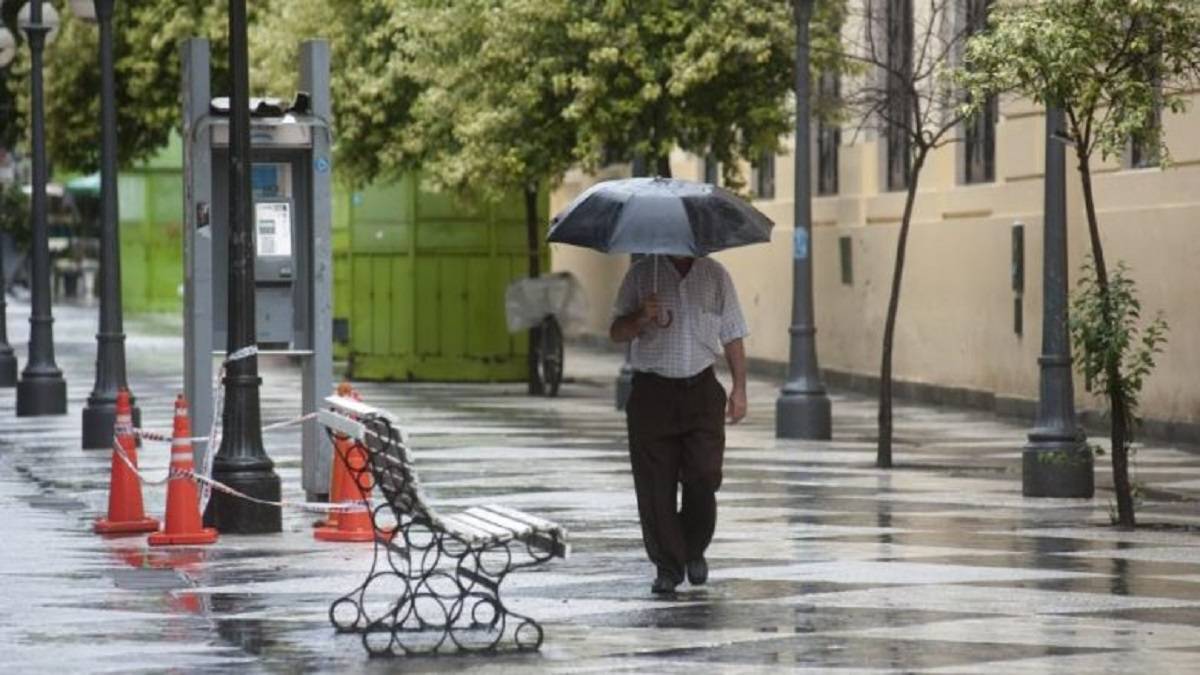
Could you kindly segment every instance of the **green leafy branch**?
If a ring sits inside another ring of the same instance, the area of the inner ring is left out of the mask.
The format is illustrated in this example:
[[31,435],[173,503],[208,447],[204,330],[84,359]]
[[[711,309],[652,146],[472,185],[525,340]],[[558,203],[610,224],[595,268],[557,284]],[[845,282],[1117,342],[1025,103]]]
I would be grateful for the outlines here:
[[1124,402],[1125,428],[1131,431],[1140,420],[1137,413],[1141,393],[1145,380],[1155,368],[1155,357],[1162,352],[1169,326],[1160,312],[1143,327],[1143,310],[1127,266],[1121,261],[1110,274],[1106,293],[1102,288],[1091,260],[1083,266],[1083,275],[1072,298],[1069,326],[1078,357],[1077,366],[1084,378],[1085,387],[1089,392],[1098,391],[1111,397],[1115,394]]

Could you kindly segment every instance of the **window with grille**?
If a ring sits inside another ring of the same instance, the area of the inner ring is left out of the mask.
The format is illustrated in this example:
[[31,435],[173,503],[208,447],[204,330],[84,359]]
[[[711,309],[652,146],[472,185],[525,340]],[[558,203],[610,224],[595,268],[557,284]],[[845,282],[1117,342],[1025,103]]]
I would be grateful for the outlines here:
[[775,199],[775,157],[772,151],[764,151],[754,166],[754,173],[755,197],[759,199]]
[[[963,155],[964,165],[963,180],[967,183],[991,182],[995,180],[995,128],[998,117],[998,102],[996,96],[990,96],[979,112],[963,121]],[[988,16],[993,0],[962,0],[964,8],[965,31],[968,37],[986,29]]]
[[[836,195],[838,191],[839,149],[841,140],[840,127],[819,116],[817,128],[818,169],[817,178],[817,195]],[[820,96],[823,101],[836,101],[840,96],[840,79],[836,72],[827,71],[821,75],[819,87]]]
[[[1128,161],[1129,168],[1148,168],[1160,165],[1159,146],[1151,143],[1146,139],[1136,136],[1130,139]],[[1161,129],[1161,107],[1156,107],[1146,125],[1157,129]]]
[[709,154],[705,158],[703,162],[703,181],[716,186],[719,182],[719,163],[713,155]]
[[[1137,74],[1140,80],[1150,84],[1153,89],[1154,107],[1140,131],[1131,134],[1125,155],[1126,165],[1130,168],[1148,168],[1160,165],[1158,136],[1162,128],[1162,92],[1163,72],[1161,58],[1154,58],[1161,53],[1162,45],[1160,41],[1154,38],[1148,45],[1149,53],[1140,56],[1150,56],[1137,64]],[[1144,34],[1145,30],[1131,30],[1130,34]],[[1139,29],[1142,27],[1134,25],[1130,29]]]

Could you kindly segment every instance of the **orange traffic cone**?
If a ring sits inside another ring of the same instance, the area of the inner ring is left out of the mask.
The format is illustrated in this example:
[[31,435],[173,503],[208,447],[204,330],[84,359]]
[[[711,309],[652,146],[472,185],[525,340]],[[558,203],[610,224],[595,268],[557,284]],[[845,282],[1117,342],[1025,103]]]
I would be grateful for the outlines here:
[[[334,436],[334,444],[331,471],[330,489],[328,499],[329,503],[339,503],[347,499],[355,499],[358,495],[357,489],[350,493],[344,493],[343,488],[348,485],[354,485],[351,477],[347,483],[348,475],[343,457],[345,452],[339,448],[338,441],[348,441],[348,437],[337,432]],[[330,512],[324,520],[319,520],[314,523],[315,528],[337,528],[339,512]],[[337,396],[359,398],[358,394],[354,391],[349,382],[342,382],[337,386],[336,391]]]
[[197,545],[214,543],[218,537],[217,529],[203,527],[199,509],[199,500],[195,482],[192,476],[194,469],[193,451],[190,439],[191,433],[186,399],[180,394],[175,403],[175,409],[171,461],[171,476],[168,482],[167,504],[164,530],[149,535],[148,542],[151,546],[170,545]]
[[[121,458],[114,447],[112,456],[109,501],[107,518],[98,519],[94,525],[94,532],[102,534],[133,534],[156,531],[159,525],[157,520],[145,516],[139,478]],[[129,392],[122,388],[117,394],[115,431],[118,445],[135,468],[137,464],[136,440],[133,429]]]
[[318,540],[329,541],[362,542],[375,540],[375,533],[369,507],[365,501],[370,499],[370,483],[364,488],[359,487],[357,476],[362,476],[364,480],[369,480],[369,473],[364,473],[366,466],[366,455],[362,447],[348,438],[337,438],[335,441],[336,463],[345,465],[342,474],[344,483],[339,490],[341,498],[338,502],[350,508],[339,513],[331,513],[331,520],[336,520],[335,524],[315,529],[314,535]]

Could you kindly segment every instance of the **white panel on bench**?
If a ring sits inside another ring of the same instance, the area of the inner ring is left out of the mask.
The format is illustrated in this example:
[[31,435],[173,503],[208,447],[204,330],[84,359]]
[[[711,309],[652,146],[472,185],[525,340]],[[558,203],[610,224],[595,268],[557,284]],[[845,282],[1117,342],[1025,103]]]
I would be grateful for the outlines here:
[[339,396],[330,396],[325,398],[325,402],[342,415],[363,418],[373,416],[385,420],[393,427],[399,431],[401,443],[408,443],[408,433],[400,424],[398,417],[387,411],[367,405],[356,399]]
[[370,406],[356,399],[339,396],[329,396],[325,400],[328,404],[342,412],[365,417],[371,415],[380,417],[386,420],[393,425],[398,425],[400,420],[394,415],[381,409]]
[[365,428],[361,423],[337,413],[325,410],[317,410],[317,420],[322,425],[358,441],[363,441],[365,438]]

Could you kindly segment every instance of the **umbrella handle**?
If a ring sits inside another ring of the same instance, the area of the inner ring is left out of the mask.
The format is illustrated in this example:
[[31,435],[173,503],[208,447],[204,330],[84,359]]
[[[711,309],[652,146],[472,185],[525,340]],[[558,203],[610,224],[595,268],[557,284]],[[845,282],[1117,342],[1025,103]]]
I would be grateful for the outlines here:
[[661,321],[661,314],[655,318],[655,322],[659,327],[664,328],[670,326],[673,321],[673,314],[670,309],[666,309],[667,318],[665,322]]

